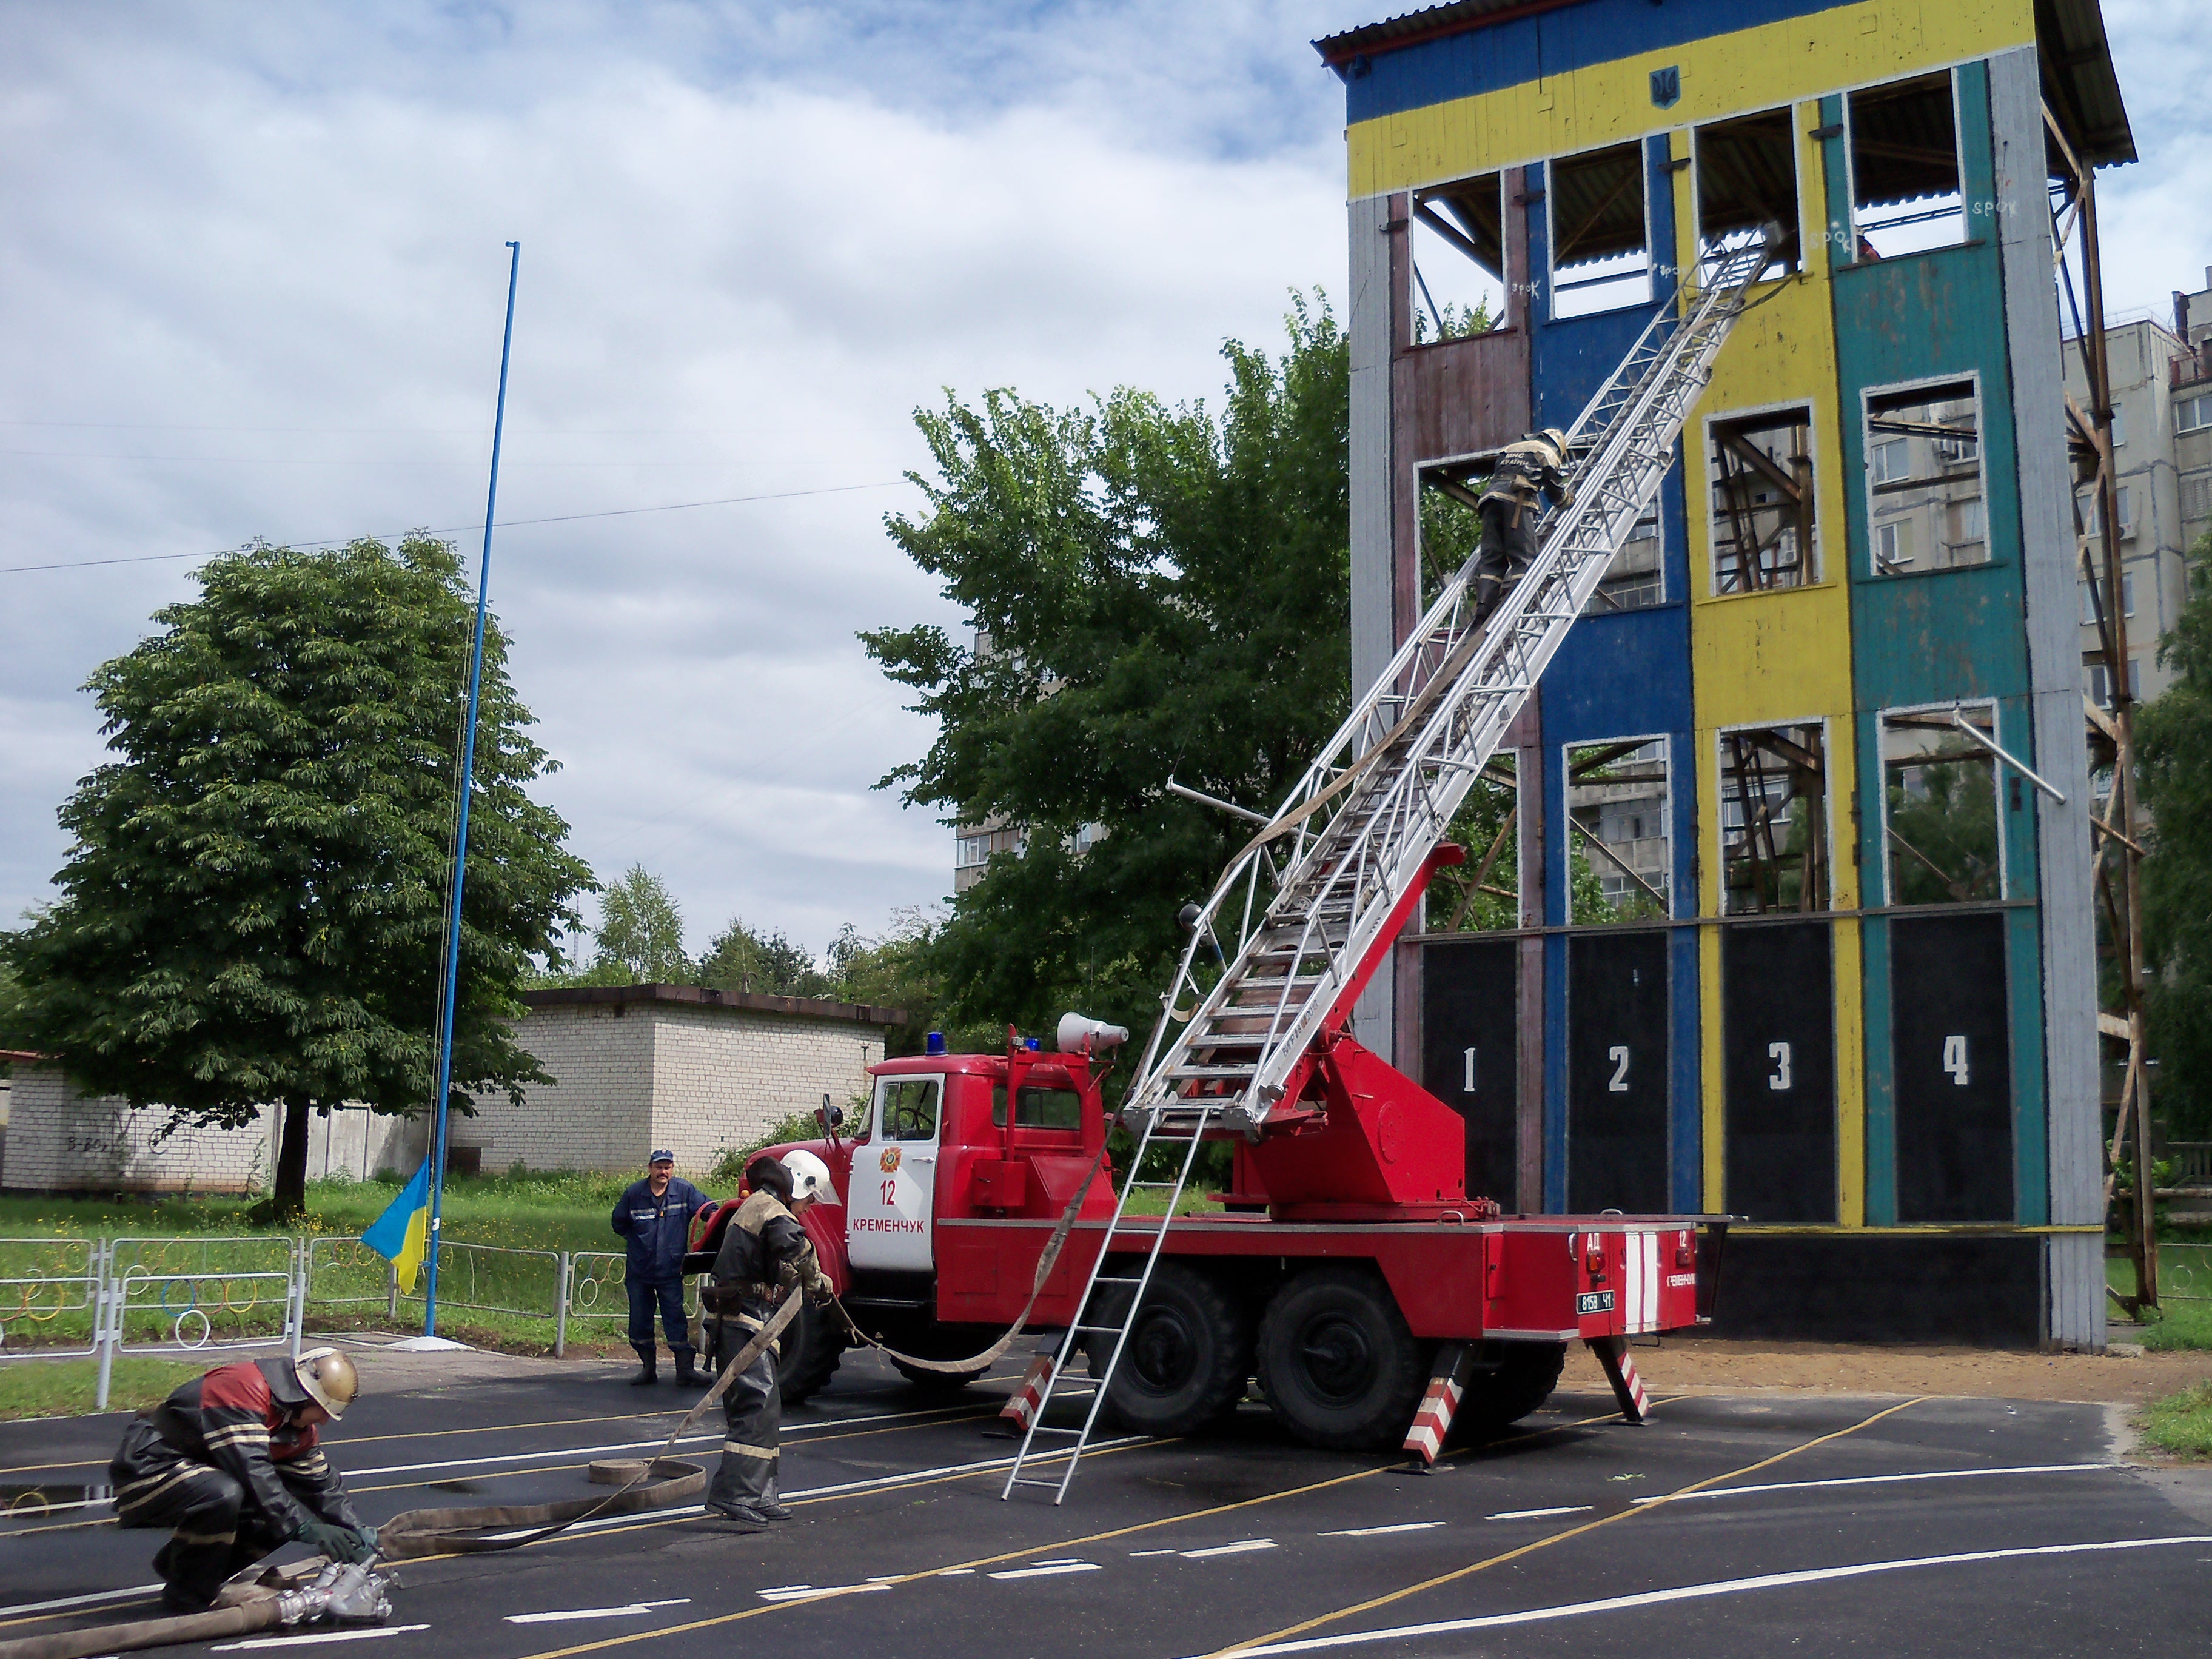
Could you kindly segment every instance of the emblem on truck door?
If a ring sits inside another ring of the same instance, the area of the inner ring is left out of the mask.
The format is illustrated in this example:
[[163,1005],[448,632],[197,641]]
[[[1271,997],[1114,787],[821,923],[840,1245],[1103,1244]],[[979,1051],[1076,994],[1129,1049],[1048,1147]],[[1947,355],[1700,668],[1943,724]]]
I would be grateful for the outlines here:
[[893,1174],[899,1169],[901,1162],[901,1148],[896,1146],[884,1147],[879,1157],[879,1167],[884,1174]]
[[1614,1293],[1609,1290],[1577,1294],[1577,1311],[1579,1316],[1609,1311],[1613,1308]]

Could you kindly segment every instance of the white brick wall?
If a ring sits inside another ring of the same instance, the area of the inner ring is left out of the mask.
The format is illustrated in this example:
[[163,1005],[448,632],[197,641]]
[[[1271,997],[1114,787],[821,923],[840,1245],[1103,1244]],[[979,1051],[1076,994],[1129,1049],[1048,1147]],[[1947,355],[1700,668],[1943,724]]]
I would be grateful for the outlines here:
[[[750,1142],[781,1118],[818,1107],[824,1094],[842,1106],[866,1085],[866,1066],[884,1058],[884,1027],[836,1014],[640,1000],[536,1006],[520,1024],[519,1039],[557,1082],[530,1090],[519,1109],[501,1093],[476,1097],[476,1115],[451,1119],[451,1146],[477,1150],[483,1173],[499,1174],[520,1163],[533,1170],[640,1170],[652,1148],[670,1147],[687,1176],[702,1178],[722,1150]],[[278,1128],[272,1108],[241,1130],[183,1129],[156,1144],[167,1112],[77,1096],[54,1068],[16,1062],[0,1186],[20,1190],[265,1190],[275,1165]],[[347,1109],[310,1117],[308,1177],[412,1171],[427,1146],[426,1121]]]
[[[70,1087],[58,1069],[18,1061],[14,1068],[4,1163],[0,1161],[0,1187],[21,1190],[199,1191],[235,1193],[266,1189],[273,1170],[279,1132],[274,1109],[264,1108],[253,1124],[234,1130],[185,1127],[161,1139],[169,1114],[160,1107],[134,1110],[120,1097],[86,1098]],[[358,1179],[386,1169],[410,1170],[420,1157],[422,1131],[408,1119],[342,1108],[327,1115],[310,1114],[307,1174],[312,1180],[341,1173]]]

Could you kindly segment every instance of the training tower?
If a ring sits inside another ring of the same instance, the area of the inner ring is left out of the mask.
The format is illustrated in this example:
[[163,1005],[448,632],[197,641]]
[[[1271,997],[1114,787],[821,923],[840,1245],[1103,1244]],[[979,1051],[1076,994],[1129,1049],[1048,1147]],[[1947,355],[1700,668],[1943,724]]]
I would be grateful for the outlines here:
[[[1359,1036],[1468,1116],[1469,1186],[1521,1211],[1735,1212],[1720,1316],[1734,1333],[1948,1336],[2102,1346],[2105,1326],[2097,992],[2080,627],[2050,185],[2069,155],[2085,168],[2134,157],[2094,0],[1462,0],[1317,42],[1347,94],[1352,363],[1352,662],[1357,689],[1374,682],[1459,556],[1488,455],[1532,427],[1568,426],[1711,238],[1777,224],[1783,239],[1686,426],[1656,510],[1616,559],[1489,769],[1463,836],[1480,888],[1463,902],[1432,894],[1358,1013]],[[1494,326],[1470,333],[1454,298],[1487,297]]]

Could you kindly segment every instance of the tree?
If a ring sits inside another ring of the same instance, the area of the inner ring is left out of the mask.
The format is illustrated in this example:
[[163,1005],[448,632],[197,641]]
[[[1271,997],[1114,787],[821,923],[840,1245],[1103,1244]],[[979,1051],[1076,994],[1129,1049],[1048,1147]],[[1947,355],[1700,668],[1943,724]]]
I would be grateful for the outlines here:
[[2150,854],[2142,866],[2149,1040],[2159,1065],[2156,1100],[2171,1131],[2182,1138],[2212,1139],[2212,534],[2206,535],[2192,551],[2191,596],[2175,627],[2160,645],[2160,661],[2178,676],[2161,695],[2138,709],[2135,729],[2142,799],[2152,822]]
[[890,678],[921,692],[915,707],[939,724],[928,753],[880,781],[962,824],[1000,820],[1026,830],[1024,850],[996,855],[924,947],[941,995],[939,1018],[973,1029],[1043,1031],[1068,1007],[1140,1029],[1150,1025],[1185,937],[1176,920],[1182,904],[1208,891],[1251,826],[1166,792],[1169,778],[1260,811],[1277,805],[1346,710],[1348,686],[1347,351],[1324,301],[1296,299],[1281,357],[1227,342],[1231,380],[1220,415],[1124,388],[1079,410],[1054,410],[1000,390],[916,415],[936,476],[913,475],[928,509],[887,521],[892,538],[973,620],[981,641],[972,649],[933,625],[878,629],[860,637]]
[[683,924],[679,909],[661,878],[634,863],[622,878],[606,888],[602,899],[600,923],[595,935],[597,947],[592,972],[584,977],[586,982],[604,984],[687,983],[694,977],[692,965],[683,950]]
[[738,992],[821,999],[833,994],[833,985],[803,945],[793,942],[779,930],[763,933],[748,927],[741,918],[734,917],[712,943],[698,969],[701,984]]
[[[240,1127],[271,1103],[284,1113],[273,1196],[280,1216],[303,1204],[308,1111],[358,1101],[384,1113],[415,1113],[434,1103],[436,1030],[473,601],[449,545],[420,536],[314,553],[260,545],[214,560],[199,572],[200,596],[156,612],[157,631],[90,679],[113,757],[82,781],[58,815],[72,840],[56,902],[5,941],[4,959],[20,978],[16,1021],[29,1045],[55,1059],[82,1090],[169,1109],[171,1121]],[[506,1024],[533,957],[552,962],[591,872],[562,848],[567,825],[526,791],[554,764],[526,734],[532,721],[505,674],[507,641],[496,626],[487,629],[455,1030],[452,1106],[466,1113],[471,1091],[550,1082]]]

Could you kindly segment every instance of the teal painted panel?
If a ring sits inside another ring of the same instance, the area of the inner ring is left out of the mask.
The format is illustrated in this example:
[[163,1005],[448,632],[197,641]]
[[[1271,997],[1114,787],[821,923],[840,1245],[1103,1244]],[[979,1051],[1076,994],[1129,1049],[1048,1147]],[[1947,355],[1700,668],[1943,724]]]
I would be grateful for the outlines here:
[[1897,1221],[1896,1129],[1891,1008],[1890,932],[1886,917],[1868,917],[1862,924],[1866,1067],[1864,1116],[1865,1218],[1868,1226],[1895,1225]]
[[2008,912],[2007,961],[2012,1093],[2015,1220],[2024,1225],[2042,1225],[2049,1220],[2049,1200],[2045,1049],[2042,1039],[2043,983],[2039,916],[2034,909],[2017,908]]

